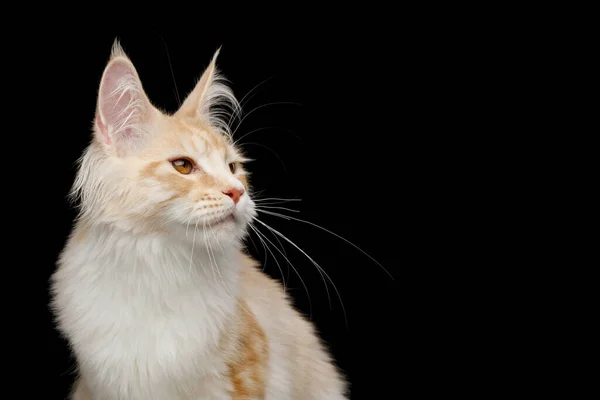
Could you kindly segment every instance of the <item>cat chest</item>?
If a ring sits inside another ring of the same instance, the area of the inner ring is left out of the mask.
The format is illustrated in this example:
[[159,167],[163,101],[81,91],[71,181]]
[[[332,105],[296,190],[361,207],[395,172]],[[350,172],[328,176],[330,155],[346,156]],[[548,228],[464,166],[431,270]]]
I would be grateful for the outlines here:
[[127,299],[114,295],[88,303],[86,312],[80,315],[75,327],[71,331],[74,345],[79,362],[102,387],[110,385],[133,390],[158,386],[166,390],[174,384],[172,391],[179,387],[192,387],[205,377],[218,377],[226,374],[226,367],[219,349],[219,341],[221,336],[222,316],[227,314],[227,305],[216,302],[208,307],[203,297],[194,293],[181,293],[176,297],[165,299],[131,296]]

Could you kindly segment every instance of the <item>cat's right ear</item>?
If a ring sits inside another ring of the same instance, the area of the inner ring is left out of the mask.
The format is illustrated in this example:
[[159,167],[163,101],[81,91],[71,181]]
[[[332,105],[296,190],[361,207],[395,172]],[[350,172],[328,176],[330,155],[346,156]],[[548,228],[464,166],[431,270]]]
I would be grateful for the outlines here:
[[119,155],[123,155],[140,145],[148,134],[148,128],[157,111],[151,104],[143,88],[137,72],[133,64],[124,52],[119,43],[115,41],[110,59],[104,70],[99,88],[95,121],[96,129],[96,136],[107,148],[112,149]]

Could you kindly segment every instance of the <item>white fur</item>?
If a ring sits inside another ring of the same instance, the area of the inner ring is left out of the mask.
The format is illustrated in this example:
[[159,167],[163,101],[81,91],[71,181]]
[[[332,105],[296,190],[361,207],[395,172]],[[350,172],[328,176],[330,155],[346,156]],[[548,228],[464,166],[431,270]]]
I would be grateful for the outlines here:
[[[106,226],[98,226],[88,232],[84,243],[68,245],[60,261],[61,267],[54,277],[56,295],[54,304],[59,310],[59,325],[68,338],[77,357],[80,371],[91,390],[103,396],[96,399],[139,399],[220,398],[214,395],[228,388],[227,382],[218,377],[225,372],[225,367],[216,348],[226,317],[234,312],[240,263],[234,250],[223,252],[215,250],[215,260],[205,251],[192,251],[192,244],[175,236],[161,234],[142,236]],[[204,392],[204,387],[212,388],[212,393]],[[186,392],[195,396],[183,397]]]

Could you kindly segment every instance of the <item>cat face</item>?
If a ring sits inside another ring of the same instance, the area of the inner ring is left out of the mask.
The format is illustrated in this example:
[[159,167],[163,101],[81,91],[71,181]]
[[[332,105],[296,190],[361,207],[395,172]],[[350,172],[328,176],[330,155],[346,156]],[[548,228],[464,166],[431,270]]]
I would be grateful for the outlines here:
[[245,159],[223,134],[196,120],[188,120],[177,115],[172,117],[162,116],[157,124],[157,134],[151,145],[142,151],[135,161],[135,169],[139,180],[136,191],[141,195],[151,200],[154,215],[163,223],[171,221],[181,227],[185,226],[188,234],[195,234],[197,238],[203,238],[223,241],[232,236],[239,237],[255,214],[253,202],[250,197],[246,171],[243,166]]
[[215,66],[216,55],[196,86],[176,113],[172,115],[165,114],[152,105],[145,94],[135,68],[116,43],[101,80],[94,129],[94,139],[84,154],[74,187],[74,193],[81,197],[81,212],[91,221],[114,224],[133,231],[160,232],[174,232],[184,240],[192,240],[197,243],[239,241],[244,235],[248,224],[256,214],[243,162],[247,161],[231,139],[222,109],[216,112],[214,108],[227,103],[235,113],[239,105],[227,87],[221,84]]

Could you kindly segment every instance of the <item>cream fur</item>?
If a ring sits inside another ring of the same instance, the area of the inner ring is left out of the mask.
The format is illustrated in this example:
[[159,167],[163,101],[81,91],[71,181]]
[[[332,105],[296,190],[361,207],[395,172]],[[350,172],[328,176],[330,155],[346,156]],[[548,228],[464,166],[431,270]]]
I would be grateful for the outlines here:
[[[279,284],[259,271],[243,251],[242,243],[248,224],[256,215],[243,166],[231,173],[227,163],[243,161],[243,156],[234,146],[217,112],[212,114],[211,104],[226,99],[236,110],[237,104],[230,91],[216,79],[215,57],[180,110],[173,115],[167,115],[154,108],[145,95],[134,66],[117,43],[100,84],[93,139],[82,158],[72,194],[80,203],[80,215],[58,262],[58,268],[52,278],[53,305],[59,329],[68,340],[76,357],[80,377],[74,388],[72,400],[159,400],[257,398],[231,394],[236,391],[228,372],[228,361],[238,353],[245,330],[235,312],[238,301],[243,300],[264,332],[268,346],[264,399],[274,400],[301,399],[345,400],[346,385],[310,324],[294,310]],[[168,161],[181,156],[192,158],[197,167],[190,175],[180,175]],[[245,191],[236,205],[223,191],[232,187]]]

